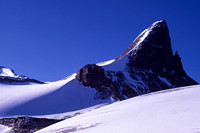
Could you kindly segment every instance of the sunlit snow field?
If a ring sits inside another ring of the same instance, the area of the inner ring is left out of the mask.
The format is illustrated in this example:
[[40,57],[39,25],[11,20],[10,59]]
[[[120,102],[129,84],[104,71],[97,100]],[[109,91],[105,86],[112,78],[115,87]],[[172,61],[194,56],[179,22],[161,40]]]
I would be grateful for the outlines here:
[[80,115],[60,122],[46,128],[37,132],[38,133],[66,133],[70,132],[85,133],[131,133],[135,132],[138,133],[200,133],[200,103],[199,105],[200,98],[200,84],[195,86],[191,86],[172,89],[143,95],[123,101],[114,103],[103,107]]

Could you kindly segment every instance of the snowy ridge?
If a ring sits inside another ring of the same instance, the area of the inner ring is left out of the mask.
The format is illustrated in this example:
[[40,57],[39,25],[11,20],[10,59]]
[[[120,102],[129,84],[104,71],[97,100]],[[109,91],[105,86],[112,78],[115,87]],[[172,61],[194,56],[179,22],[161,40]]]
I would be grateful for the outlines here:
[[105,66],[110,64],[114,62],[115,60],[116,59],[111,59],[113,60],[110,60],[102,62],[96,63],[96,65],[101,66]]
[[139,45],[147,38],[149,34],[153,34],[151,33],[153,28],[158,27],[160,28],[160,23],[161,23],[164,21],[162,20],[159,21],[157,21],[153,23],[150,27],[146,29],[134,40],[132,44],[136,43],[134,47],[128,52],[127,53],[126,55],[130,53],[132,51],[136,49],[138,49]]
[[125,56],[135,49],[137,49],[139,47],[140,43],[144,41],[144,40],[148,35],[150,33],[149,29],[145,29],[133,42],[132,44],[136,43],[136,44],[132,49],[131,48],[129,52],[127,52]]
[[154,22],[151,26],[146,29],[136,37],[136,38],[130,45],[120,56],[115,59],[118,60],[122,58],[127,55],[134,50],[138,49],[140,45],[144,40],[145,42],[145,39],[150,35],[148,34],[153,34],[152,32],[155,27],[159,27],[160,28],[162,24],[163,26],[163,22],[166,22],[163,20],[158,21]]
[[158,133],[195,133],[200,132],[200,119],[200,115],[199,113],[200,109],[200,105],[198,104],[200,92],[200,85],[191,86],[167,90],[140,96],[123,101],[119,102],[109,105],[103,107],[89,112],[63,121],[43,129],[36,133],[53,133],[57,132],[59,133],[64,132],[85,133],[100,133],[104,132],[125,133],[129,133],[132,131],[139,133],[145,133],[149,132]]
[[61,80],[65,80],[67,82],[71,81],[76,78],[77,73],[74,73],[68,76]]

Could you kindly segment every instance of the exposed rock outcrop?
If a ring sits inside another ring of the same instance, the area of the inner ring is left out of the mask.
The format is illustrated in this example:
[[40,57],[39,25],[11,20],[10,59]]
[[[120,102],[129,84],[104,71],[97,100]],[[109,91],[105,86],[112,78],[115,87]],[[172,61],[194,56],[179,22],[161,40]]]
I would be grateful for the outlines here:
[[112,95],[114,99],[123,99],[120,96],[119,91],[117,85],[113,82],[111,78],[108,78],[105,74],[105,72],[103,68],[94,64],[88,64],[78,71],[77,74],[76,78],[85,86],[90,86],[88,87],[95,88],[97,91],[97,93],[96,93],[94,98],[96,99],[100,99],[98,98],[104,99],[108,98]]
[[11,133],[32,133],[43,128],[58,122],[62,120],[49,119],[43,118],[24,117],[19,117],[17,118],[4,118],[0,119],[0,124],[3,125],[10,127],[12,127]]
[[43,84],[44,82],[39,81],[39,80],[27,78],[25,79],[19,79],[7,77],[0,77],[0,83],[34,83]]

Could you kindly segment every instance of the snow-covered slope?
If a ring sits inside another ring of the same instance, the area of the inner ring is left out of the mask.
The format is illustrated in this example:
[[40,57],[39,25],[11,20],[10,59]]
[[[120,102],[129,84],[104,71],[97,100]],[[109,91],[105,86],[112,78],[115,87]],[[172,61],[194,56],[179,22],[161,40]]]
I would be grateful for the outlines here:
[[[178,53],[173,54],[171,47],[170,37],[166,21],[162,20],[154,23],[149,27],[143,31],[119,57],[115,59],[95,64],[89,64],[80,69],[78,72],[64,79],[54,82],[43,84],[38,84],[24,85],[28,82],[35,81],[24,76],[20,76],[14,73],[14,71],[0,66],[0,81],[8,83],[6,84],[0,84],[0,117],[20,115],[47,115],[61,113],[78,110],[100,104],[105,103],[109,103],[113,100],[115,101],[122,100],[151,92],[177,87],[198,84],[186,74],[182,66],[181,60]],[[20,81],[22,85],[14,85],[9,82],[17,82]]]
[[81,133],[134,133],[132,132],[141,133],[200,133],[200,103],[199,105],[200,97],[200,85],[195,86],[191,86],[161,91],[140,96],[119,102],[114,103],[92,111],[86,113],[60,122],[36,132],[39,133],[62,133],[66,132]]
[[11,128],[6,126],[0,125],[0,133],[8,133],[8,132]]
[[75,78],[76,74],[72,74],[72,75],[65,79],[59,81],[46,84],[21,85],[16,85],[0,84],[0,93],[1,91],[0,100],[0,117],[20,115],[46,115],[66,112],[73,111],[85,108],[102,103],[106,103],[110,101],[109,99],[107,100],[96,100],[95,101],[94,96],[96,92],[94,89],[87,87],[82,86]]

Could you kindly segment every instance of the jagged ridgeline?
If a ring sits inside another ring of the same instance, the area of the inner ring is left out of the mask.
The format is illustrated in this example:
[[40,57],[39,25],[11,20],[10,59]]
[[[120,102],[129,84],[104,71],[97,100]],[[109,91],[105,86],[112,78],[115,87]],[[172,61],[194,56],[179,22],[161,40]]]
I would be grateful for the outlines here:
[[[94,106],[93,108],[100,107],[113,101],[122,100],[136,96],[148,93],[166,89],[197,84],[197,82],[190,78],[183,69],[181,59],[177,52],[173,54],[171,46],[171,42],[167,25],[165,21],[161,20],[154,23],[140,34],[122,54],[115,59],[95,64],[89,64],[80,69],[78,72],[58,81],[41,84],[42,82],[32,79],[22,75],[17,75],[13,70],[4,67],[0,67],[0,81],[7,84],[1,84],[0,89],[1,93],[0,100],[0,124],[11,127],[10,132],[23,133],[32,133],[38,130],[67,118],[73,117],[82,113],[76,111]],[[59,116],[62,114],[75,111],[73,115]],[[55,114],[52,117],[60,120],[55,120],[51,119],[51,114]],[[25,116],[42,116],[36,118]],[[20,84],[13,84],[13,82],[20,82]],[[22,116],[17,118],[12,116]],[[49,119],[44,119],[43,117],[47,117]]]
[[171,40],[169,35],[169,31],[166,22],[163,20],[154,23],[149,27],[142,32],[120,56],[113,60],[107,62],[95,64],[90,64],[85,66],[79,70],[76,77],[83,85],[96,89],[97,93],[95,95],[95,99],[105,99],[111,96],[116,100],[121,100],[135,96],[151,92],[172,88],[197,84],[197,82],[190,78],[186,73],[183,68],[182,64],[181,59],[177,52],[173,54],[171,46]]

